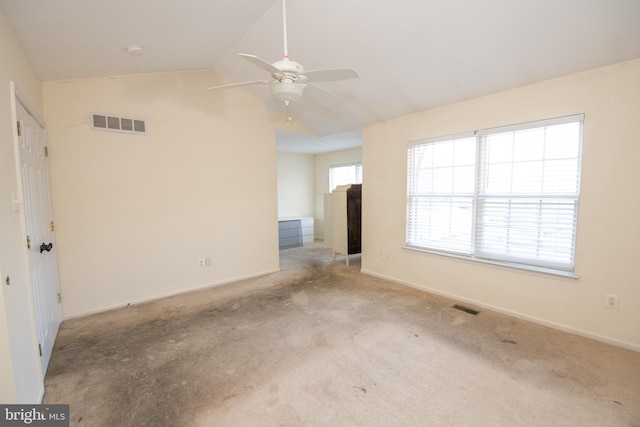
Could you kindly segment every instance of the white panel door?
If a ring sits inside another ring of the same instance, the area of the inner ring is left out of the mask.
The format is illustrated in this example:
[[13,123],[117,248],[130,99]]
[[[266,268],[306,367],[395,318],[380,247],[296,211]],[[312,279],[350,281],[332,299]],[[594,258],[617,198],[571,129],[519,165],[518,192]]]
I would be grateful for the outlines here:
[[42,374],[45,375],[61,318],[61,314],[54,228],[50,191],[50,182],[44,130],[40,125],[28,112],[20,102],[16,102],[19,135],[18,139],[21,179],[29,259],[29,267],[32,286],[35,317],[41,354]]

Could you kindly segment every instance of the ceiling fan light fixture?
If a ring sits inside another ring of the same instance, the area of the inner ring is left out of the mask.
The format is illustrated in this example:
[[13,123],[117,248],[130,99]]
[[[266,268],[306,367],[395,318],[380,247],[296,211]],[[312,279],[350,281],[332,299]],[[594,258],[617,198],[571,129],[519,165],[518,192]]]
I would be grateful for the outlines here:
[[303,92],[306,86],[305,84],[296,83],[290,80],[286,79],[272,85],[272,96],[279,101],[287,103],[299,101],[302,98]]

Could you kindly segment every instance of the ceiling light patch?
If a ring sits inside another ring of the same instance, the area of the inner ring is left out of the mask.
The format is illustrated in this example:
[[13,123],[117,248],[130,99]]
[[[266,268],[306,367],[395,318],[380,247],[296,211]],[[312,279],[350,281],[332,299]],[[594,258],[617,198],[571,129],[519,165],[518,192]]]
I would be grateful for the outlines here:
[[131,56],[140,56],[144,53],[144,49],[142,46],[138,45],[130,45],[127,49],[128,54]]

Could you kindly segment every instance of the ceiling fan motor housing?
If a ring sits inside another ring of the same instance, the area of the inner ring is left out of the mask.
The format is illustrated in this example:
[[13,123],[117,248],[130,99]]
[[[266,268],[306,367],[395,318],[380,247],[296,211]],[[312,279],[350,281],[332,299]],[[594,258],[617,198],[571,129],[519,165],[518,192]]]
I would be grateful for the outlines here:
[[302,65],[294,61],[291,61],[288,57],[284,57],[282,60],[274,62],[272,65],[286,75],[290,75],[294,77],[304,72],[304,69]]

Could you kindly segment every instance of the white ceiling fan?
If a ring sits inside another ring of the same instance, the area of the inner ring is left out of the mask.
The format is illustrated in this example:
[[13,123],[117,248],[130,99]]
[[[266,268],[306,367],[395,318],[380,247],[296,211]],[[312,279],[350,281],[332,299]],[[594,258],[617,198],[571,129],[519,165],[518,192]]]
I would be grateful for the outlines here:
[[301,99],[304,92],[324,103],[334,106],[340,106],[344,101],[336,94],[310,82],[323,81],[337,81],[360,77],[354,68],[342,68],[320,69],[305,71],[302,65],[289,59],[288,52],[286,6],[286,0],[282,0],[284,51],[284,55],[282,59],[273,63],[268,62],[258,56],[240,53],[241,57],[255,65],[270,73],[270,79],[244,82],[211,87],[206,90],[214,90],[234,88],[266,84],[271,86],[271,92],[272,96],[268,104],[268,110],[274,110],[284,105],[288,111],[290,104]]

